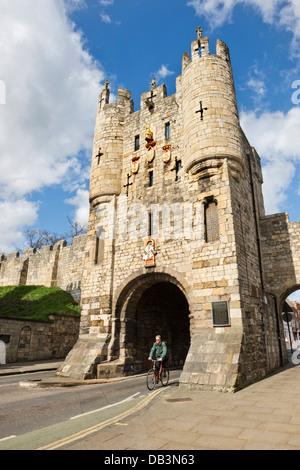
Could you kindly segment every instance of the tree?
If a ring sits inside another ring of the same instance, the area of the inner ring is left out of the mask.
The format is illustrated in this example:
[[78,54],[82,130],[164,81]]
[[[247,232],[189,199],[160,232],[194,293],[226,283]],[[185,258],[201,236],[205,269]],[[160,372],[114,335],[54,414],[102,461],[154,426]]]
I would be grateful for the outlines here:
[[39,250],[42,246],[53,245],[59,240],[66,239],[68,243],[72,243],[73,238],[86,232],[87,228],[83,225],[77,222],[73,221],[68,217],[67,217],[69,224],[69,230],[63,234],[59,235],[56,233],[52,233],[46,230],[42,230],[37,228],[33,229],[28,229],[23,232],[24,236],[24,242],[23,246],[16,249],[20,252],[23,252],[24,250],[32,248],[33,249]]
[[72,241],[74,237],[80,235],[87,232],[87,228],[86,226],[79,223],[80,222],[72,221],[69,216],[67,219],[69,223],[69,230],[65,233],[64,237],[67,239]]
[[64,237],[60,236],[55,233],[52,233],[46,230],[36,229],[29,229],[24,231],[24,243],[22,248],[16,248],[21,252],[27,249],[32,248],[38,250],[43,246],[49,245],[53,245]]

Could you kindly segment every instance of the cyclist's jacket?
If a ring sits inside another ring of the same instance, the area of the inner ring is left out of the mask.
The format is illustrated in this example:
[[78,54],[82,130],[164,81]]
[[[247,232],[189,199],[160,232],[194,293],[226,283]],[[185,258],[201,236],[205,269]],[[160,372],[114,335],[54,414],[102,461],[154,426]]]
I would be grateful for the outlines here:
[[150,352],[150,354],[149,356],[153,358],[154,353],[155,353],[157,361],[159,358],[163,358],[163,359],[167,357],[167,347],[165,342],[161,342],[158,344],[155,342]]

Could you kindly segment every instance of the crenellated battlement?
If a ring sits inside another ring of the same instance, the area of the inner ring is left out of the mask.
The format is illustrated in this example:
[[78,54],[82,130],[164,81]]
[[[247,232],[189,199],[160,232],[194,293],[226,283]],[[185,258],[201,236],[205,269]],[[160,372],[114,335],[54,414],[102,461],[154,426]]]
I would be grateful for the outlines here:
[[74,238],[71,245],[67,245],[67,241],[64,239],[58,241],[53,245],[42,246],[39,250],[31,249],[24,250],[22,255],[18,252],[11,253],[6,256],[2,255],[0,261],[0,286],[15,285],[32,285],[57,286],[71,293],[76,300],[80,301],[80,294],[78,286],[81,286],[83,268],[85,256],[86,235],[80,235]]

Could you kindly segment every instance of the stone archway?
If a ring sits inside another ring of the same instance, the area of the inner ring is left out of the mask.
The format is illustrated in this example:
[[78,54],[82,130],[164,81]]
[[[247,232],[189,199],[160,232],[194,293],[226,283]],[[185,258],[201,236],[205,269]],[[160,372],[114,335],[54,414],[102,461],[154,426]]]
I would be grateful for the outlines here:
[[290,355],[299,347],[300,337],[300,327],[299,314],[297,309],[297,305],[293,304],[289,298],[293,293],[300,290],[300,284],[295,284],[289,287],[285,286],[284,292],[280,295],[279,302],[279,311],[280,317],[282,321],[283,331],[284,340],[286,345],[287,350],[287,354]]
[[176,286],[169,282],[157,283],[145,290],[140,299],[136,311],[136,337],[135,341],[136,347],[136,359],[143,362],[144,368],[147,367],[150,348],[154,341],[155,335],[160,334],[163,340],[166,341],[168,349],[168,361],[170,366],[183,366],[190,344],[189,315],[189,309],[187,301],[181,290]]
[[279,299],[279,311],[282,312],[284,303],[287,298],[293,293],[296,291],[300,290],[300,284],[294,284],[290,286],[285,286],[284,290],[280,296]]
[[146,370],[149,366],[148,355],[157,333],[168,343],[169,366],[183,366],[190,344],[190,321],[191,317],[187,293],[181,282],[172,275],[165,273],[147,273],[139,276],[131,280],[120,292],[115,307],[114,328],[112,341],[110,345],[110,360],[118,359],[124,361],[125,371],[134,367],[134,371]]

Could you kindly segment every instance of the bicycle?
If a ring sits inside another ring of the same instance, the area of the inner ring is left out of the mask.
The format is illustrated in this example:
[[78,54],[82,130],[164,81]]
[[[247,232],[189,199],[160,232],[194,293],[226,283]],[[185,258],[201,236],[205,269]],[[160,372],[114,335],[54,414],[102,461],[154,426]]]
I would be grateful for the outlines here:
[[146,379],[147,388],[152,391],[159,382],[161,382],[162,386],[167,386],[169,381],[169,371],[167,365],[163,366],[162,362],[161,362],[159,370],[157,368],[155,364],[156,361],[152,359],[153,364],[152,368],[148,371]]

